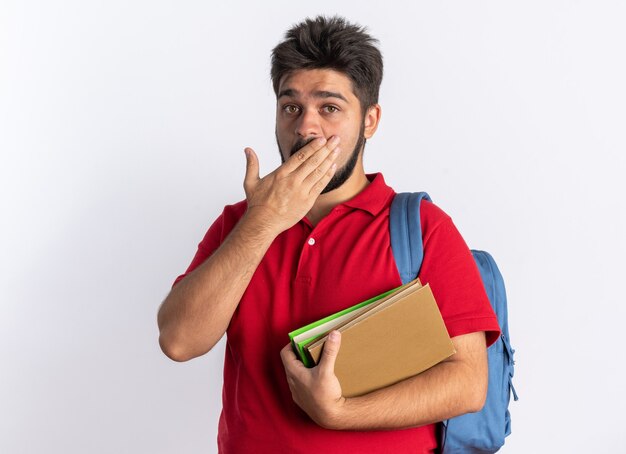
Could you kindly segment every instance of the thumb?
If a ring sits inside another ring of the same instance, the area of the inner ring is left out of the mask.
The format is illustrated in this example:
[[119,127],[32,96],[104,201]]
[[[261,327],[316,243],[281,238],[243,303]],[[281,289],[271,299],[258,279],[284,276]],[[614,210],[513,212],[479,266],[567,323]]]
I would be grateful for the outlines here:
[[247,195],[254,187],[259,180],[259,165],[258,158],[256,154],[252,148],[248,147],[244,149],[246,157],[246,172],[244,180],[244,189]]
[[341,343],[341,332],[334,330],[329,333],[329,334],[323,348],[322,354],[319,365],[322,370],[321,372],[334,374],[334,368],[335,364],[339,351]]

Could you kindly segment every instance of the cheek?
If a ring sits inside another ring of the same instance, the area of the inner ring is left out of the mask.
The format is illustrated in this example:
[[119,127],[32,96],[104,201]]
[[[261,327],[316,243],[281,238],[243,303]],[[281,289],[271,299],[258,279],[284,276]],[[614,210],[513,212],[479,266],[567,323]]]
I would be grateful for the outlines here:
[[278,143],[279,151],[282,156],[283,156],[283,160],[287,160],[290,156],[291,145],[285,141],[283,140],[279,140]]
[[281,149],[289,148],[289,144],[292,139],[286,131],[285,126],[277,122],[275,132],[276,139]]
[[348,154],[351,154],[358,141],[359,136],[359,132],[358,125],[351,124],[349,128],[344,129],[340,135],[341,137],[341,145],[342,151]]
[[349,122],[344,119],[332,119],[325,122],[322,126],[322,131],[325,137],[328,139],[333,136],[339,136],[341,140],[340,147],[343,149],[346,143],[350,142],[353,137],[352,129]]

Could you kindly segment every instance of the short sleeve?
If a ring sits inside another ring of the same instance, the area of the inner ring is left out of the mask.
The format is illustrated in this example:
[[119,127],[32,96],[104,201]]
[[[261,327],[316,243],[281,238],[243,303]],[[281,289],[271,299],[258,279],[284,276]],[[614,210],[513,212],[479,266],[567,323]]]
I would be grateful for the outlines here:
[[172,287],[179,283],[183,278],[193,271],[213,254],[227,237],[247,209],[247,205],[245,200],[236,204],[226,206],[223,211],[210,227],[199,244],[196,253],[186,271],[175,279]]
[[439,307],[450,336],[453,337],[474,332],[485,331],[488,346],[497,341],[500,331],[496,316],[488,299],[478,268],[468,247],[450,217],[431,202],[422,202],[421,215],[423,229],[424,257],[420,274],[421,281],[430,285]]

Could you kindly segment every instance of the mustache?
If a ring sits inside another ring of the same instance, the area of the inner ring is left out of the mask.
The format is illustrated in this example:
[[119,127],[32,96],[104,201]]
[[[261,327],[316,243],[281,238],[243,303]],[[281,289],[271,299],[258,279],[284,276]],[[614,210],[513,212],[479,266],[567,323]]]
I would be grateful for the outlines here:
[[292,147],[290,151],[289,156],[293,156],[296,152],[317,138],[315,137],[311,137],[306,139],[299,138],[296,142]]

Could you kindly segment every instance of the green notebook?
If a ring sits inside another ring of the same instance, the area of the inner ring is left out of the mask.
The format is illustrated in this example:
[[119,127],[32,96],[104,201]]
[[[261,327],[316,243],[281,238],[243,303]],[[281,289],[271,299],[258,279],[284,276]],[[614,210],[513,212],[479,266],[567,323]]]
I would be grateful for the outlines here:
[[308,353],[304,346],[317,340],[325,336],[331,331],[340,325],[353,318],[367,311],[372,304],[394,293],[414,284],[414,281],[388,291],[362,302],[316,321],[289,333],[289,337],[292,344],[293,350],[306,367],[314,367],[315,363]]

